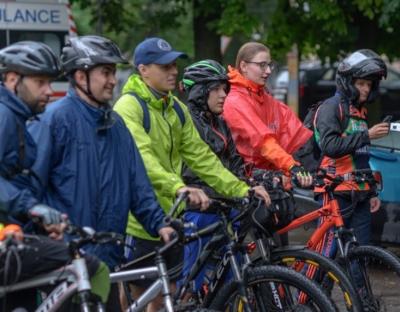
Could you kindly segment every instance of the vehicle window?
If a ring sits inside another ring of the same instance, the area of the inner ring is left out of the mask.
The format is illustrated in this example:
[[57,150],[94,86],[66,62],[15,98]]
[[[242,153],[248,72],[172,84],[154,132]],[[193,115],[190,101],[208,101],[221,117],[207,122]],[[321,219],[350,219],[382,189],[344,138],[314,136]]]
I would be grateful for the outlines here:
[[0,49],[6,46],[7,42],[6,44],[6,31],[4,30],[0,30]]
[[396,152],[400,152],[400,132],[396,131],[390,131],[388,136],[375,140],[372,141],[371,144],[373,146],[390,149],[396,151]]
[[276,79],[276,86],[287,86],[289,78],[289,74],[287,70],[283,71],[279,74],[278,75]]
[[332,68],[331,68],[327,70],[322,77],[322,79],[320,80],[330,81],[334,80],[335,76],[336,70]]
[[10,42],[12,43],[25,40],[39,41],[44,43],[51,47],[53,51],[56,55],[61,55],[61,50],[65,43],[66,32],[55,32],[33,31],[28,32],[24,30],[25,31],[10,31]]
[[387,74],[386,80],[389,81],[391,81],[400,80],[400,73],[397,72],[391,69],[388,69]]

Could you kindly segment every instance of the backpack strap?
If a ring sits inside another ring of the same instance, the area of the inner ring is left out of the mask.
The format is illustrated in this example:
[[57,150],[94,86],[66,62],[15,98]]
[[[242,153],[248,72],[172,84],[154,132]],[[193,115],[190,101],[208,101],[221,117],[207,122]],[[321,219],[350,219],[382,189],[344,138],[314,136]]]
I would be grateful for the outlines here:
[[185,125],[186,119],[183,111],[181,107],[177,102],[174,98],[174,100],[173,107],[177,114],[180,120],[182,127]]
[[[343,104],[341,100],[338,104],[339,113],[340,119],[342,123],[341,127],[343,132],[346,130],[348,122],[348,117],[349,117],[347,112],[345,112],[347,105],[343,106]],[[316,125],[317,115],[321,105],[319,105],[315,113],[313,121],[313,125],[314,129],[316,129]]]
[[[142,109],[143,113],[143,128],[145,129],[146,133],[149,133],[151,124],[150,123],[150,117],[149,110],[147,104],[144,99],[143,99],[134,92],[130,92],[129,94],[136,98],[137,101],[140,105]],[[183,127],[186,121],[186,120],[183,109],[181,107],[174,98],[173,107],[173,108],[178,116],[182,126]]]
[[130,92],[129,94],[136,98],[137,101],[140,105],[142,109],[143,113],[143,128],[145,129],[146,133],[149,133],[150,129],[150,117],[148,108],[146,102],[134,92]]

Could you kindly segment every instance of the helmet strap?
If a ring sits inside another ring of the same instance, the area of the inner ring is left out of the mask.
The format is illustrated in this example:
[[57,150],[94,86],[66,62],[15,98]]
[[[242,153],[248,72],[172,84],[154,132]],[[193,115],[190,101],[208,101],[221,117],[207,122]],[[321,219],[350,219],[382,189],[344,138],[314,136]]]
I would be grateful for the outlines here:
[[86,78],[87,82],[87,86],[86,90],[80,85],[77,83],[76,83],[75,79],[72,78],[71,82],[73,86],[77,88],[82,92],[89,98],[93,101],[100,106],[107,106],[108,104],[108,102],[103,102],[97,99],[93,94],[90,87],[90,78],[89,71],[85,71]]

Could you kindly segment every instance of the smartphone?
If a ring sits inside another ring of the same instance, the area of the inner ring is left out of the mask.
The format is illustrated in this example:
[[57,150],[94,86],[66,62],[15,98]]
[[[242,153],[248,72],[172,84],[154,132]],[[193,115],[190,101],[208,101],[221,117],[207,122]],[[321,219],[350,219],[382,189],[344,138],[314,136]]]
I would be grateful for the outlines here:
[[400,123],[396,122],[394,123],[390,123],[390,131],[393,131],[400,132]]
[[382,121],[384,123],[390,123],[393,117],[392,115],[388,115],[384,117]]

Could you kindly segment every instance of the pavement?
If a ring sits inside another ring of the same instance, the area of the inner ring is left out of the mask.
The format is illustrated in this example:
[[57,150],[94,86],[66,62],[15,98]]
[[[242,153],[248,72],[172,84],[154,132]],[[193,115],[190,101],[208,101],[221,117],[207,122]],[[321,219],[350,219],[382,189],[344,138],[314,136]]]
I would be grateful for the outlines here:
[[[375,294],[381,299],[385,306],[381,306],[380,311],[391,312],[396,312],[400,311],[400,277],[393,273],[383,269],[378,263],[373,268],[369,273],[370,277],[372,274],[372,288],[375,289]],[[310,227],[309,229],[300,228],[290,232],[289,237],[290,244],[299,245],[304,245],[312,233],[314,228]],[[400,247],[385,247],[392,251],[398,255],[400,255]],[[345,306],[340,306],[338,311],[345,311]],[[335,291],[334,294],[335,297]]]

